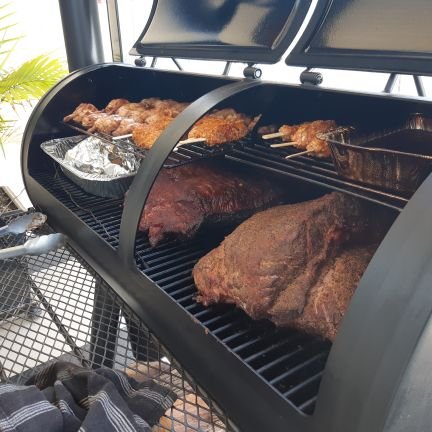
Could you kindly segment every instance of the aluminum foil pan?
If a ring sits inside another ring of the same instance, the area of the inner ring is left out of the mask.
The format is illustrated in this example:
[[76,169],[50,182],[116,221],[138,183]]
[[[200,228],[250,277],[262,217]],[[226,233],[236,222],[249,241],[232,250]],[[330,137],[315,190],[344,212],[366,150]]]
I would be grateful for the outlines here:
[[42,150],[59,164],[61,169],[66,176],[85,191],[94,195],[109,198],[123,198],[124,194],[129,187],[138,168],[139,164],[134,154],[126,152],[95,137],[81,136],[76,136],[50,140],[41,144]]
[[362,134],[353,128],[341,128],[319,136],[328,142],[336,170],[340,176],[406,196],[412,195],[432,170],[432,120],[419,114],[409,116],[405,123],[396,128],[385,130],[370,134]]

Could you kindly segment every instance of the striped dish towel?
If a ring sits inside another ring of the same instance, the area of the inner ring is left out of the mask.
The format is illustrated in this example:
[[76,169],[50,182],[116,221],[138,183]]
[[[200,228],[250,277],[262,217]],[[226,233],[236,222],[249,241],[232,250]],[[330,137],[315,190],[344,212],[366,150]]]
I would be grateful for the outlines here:
[[122,372],[103,368],[95,370],[86,369],[71,363],[60,361],[49,365],[33,376],[24,385],[0,384],[0,431],[9,432],[78,432],[102,431],[107,432],[150,432],[153,425],[157,424],[160,418],[173,404],[176,399],[175,393],[149,379],[139,383]]

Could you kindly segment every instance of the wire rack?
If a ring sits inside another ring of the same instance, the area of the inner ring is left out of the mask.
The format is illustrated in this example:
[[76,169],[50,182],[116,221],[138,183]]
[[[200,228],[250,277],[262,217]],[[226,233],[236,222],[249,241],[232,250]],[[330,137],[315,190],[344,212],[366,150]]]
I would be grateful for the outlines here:
[[[0,382],[24,383],[36,370],[55,360],[66,360],[90,368],[107,367],[122,370],[138,381],[150,376],[157,382],[173,389],[179,397],[176,403],[164,416],[153,431],[191,431],[208,432],[235,431],[236,427],[184,370],[160,343],[157,338],[100,277],[68,246],[48,254],[32,257],[24,257],[0,261],[0,298],[2,306],[0,310]],[[22,244],[26,235],[1,237],[0,244],[2,248]],[[1,216],[4,222],[19,213],[13,212]],[[45,234],[52,231],[46,227],[37,234]]]

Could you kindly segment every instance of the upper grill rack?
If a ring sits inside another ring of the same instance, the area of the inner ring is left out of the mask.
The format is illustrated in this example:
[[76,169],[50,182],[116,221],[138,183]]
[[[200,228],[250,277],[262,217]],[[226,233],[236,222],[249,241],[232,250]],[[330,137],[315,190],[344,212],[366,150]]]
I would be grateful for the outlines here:
[[[226,153],[236,148],[240,148],[243,146],[243,142],[238,142],[236,143],[230,143],[218,146],[208,146],[203,143],[190,143],[177,146],[169,155],[164,164],[164,168],[172,168],[193,162],[197,160],[223,156]],[[99,133],[90,133],[89,131],[71,123],[62,122],[66,125],[74,130],[86,135],[96,137],[100,139],[108,144],[116,146],[121,149],[132,153],[140,160],[145,158],[149,151],[144,149],[138,148],[130,138],[114,139],[109,135],[98,132]]]
[[336,172],[333,163],[329,160],[314,158],[306,156],[300,156],[286,160],[284,156],[295,154],[297,151],[291,148],[271,148],[269,143],[260,140],[250,141],[243,144],[242,148],[235,148],[228,154],[225,157],[231,160],[254,167],[269,170],[275,173],[288,176],[332,190],[343,192],[362,199],[400,211],[404,208],[409,199],[405,197],[383,191],[377,188],[368,187],[356,182],[342,179]]
[[[299,152],[292,148],[271,148],[269,143],[257,137],[250,136],[235,143],[212,147],[201,143],[186,144],[179,146],[169,155],[164,164],[164,168],[172,168],[202,159],[216,157],[222,157],[254,167],[266,169],[276,173],[288,176],[320,186],[328,189],[347,193],[353,196],[400,211],[404,208],[409,199],[408,198],[355,182],[342,179],[337,173],[332,162],[328,160],[302,156],[288,160],[284,157]],[[145,158],[148,150],[138,149],[130,139],[113,140],[111,136],[103,134],[92,134],[86,130],[69,123],[64,123],[80,133],[99,138],[108,143],[134,153],[140,159]]]

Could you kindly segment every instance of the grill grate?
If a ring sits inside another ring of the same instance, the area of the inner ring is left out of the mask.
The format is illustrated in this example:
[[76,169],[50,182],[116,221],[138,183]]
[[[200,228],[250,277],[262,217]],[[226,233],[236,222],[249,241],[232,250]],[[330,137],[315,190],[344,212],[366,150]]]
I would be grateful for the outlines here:
[[[161,288],[212,335],[252,369],[277,392],[300,411],[306,414],[313,414],[321,377],[331,345],[327,342],[294,331],[277,329],[268,321],[253,321],[242,311],[231,306],[221,305],[206,307],[194,301],[196,290],[191,273],[195,262],[217,244],[199,238],[185,243],[168,242],[152,249],[145,235],[137,234],[135,255],[138,268]],[[398,210],[403,208],[408,199],[343,180],[337,175],[331,162],[308,157],[299,157],[288,160],[283,157],[296,152],[291,149],[271,149],[268,143],[245,140],[240,147],[232,148],[225,158],[247,165],[268,170],[333,190],[338,190]],[[37,172],[34,176],[44,187],[69,208],[112,247],[117,248],[122,207],[120,200],[107,200],[85,194],[57,170],[53,181],[52,175]]]
[[46,171],[37,171],[32,176],[49,192],[65,206],[79,217],[93,230],[113,248],[117,248],[119,240],[120,225],[122,210],[122,200],[116,199],[110,199],[98,197],[85,192],[66,177],[57,169],[54,176]]
[[[155,431],[185,430],[205,432],[218,432],[236,429],[232,424],[163,347],[145,325],[83,261],[70,248],[63,248],[49,254],[39,256],[0,261],[0,295],[9,307],[3,307],[0,319],[0,382],[24,383],[34,371],[57,359],[66,360],[87,367],[112,367],[123,371],[138,380],[150,375],[156,382],[172,388],[179,398],[174,407],[167,412]],[[2,239],[1,248],[23,242],[24,238],[9,236]],[[40,233],[46,233],[50,230],[46,228]]]
[[300,156],[286,160],[285,156],[294,154],[300,152],[291,148],[271,148],[269,143],[264,142],[260,140],[250,141],[244,143],[242,148],[233,148],[231,152],[225,157],[231,160],[254,167],[268,170],[283,175],[288,176],[320,186],[329,189],[343,192],[399,211],[403,209],[408,200],[407,198],[362,185],[358,183],[344,180],[337,174],[332,161],[304,156]]
[[[295,331],[277,329],[268,321],[253,321],[242,311],[231,306],[221,305],[206,307],[195,302],[194,297],[197,292],[191,274],[194,264],[207,250],[202,250],[202,244],[198,241],[182,244],[178,247],[168,244],[150,250],[144,241],[137,244],[136,254],[138,267],[192,316],[194,320],[198,320],[208,331],[222,343],[299,410],[306,414],[313,414],[321,377],[331,345],[329,343]],[[152,260],[155,255],[159,257],[157,266],[152,265]]]

